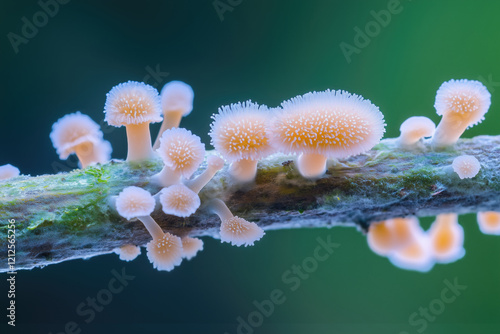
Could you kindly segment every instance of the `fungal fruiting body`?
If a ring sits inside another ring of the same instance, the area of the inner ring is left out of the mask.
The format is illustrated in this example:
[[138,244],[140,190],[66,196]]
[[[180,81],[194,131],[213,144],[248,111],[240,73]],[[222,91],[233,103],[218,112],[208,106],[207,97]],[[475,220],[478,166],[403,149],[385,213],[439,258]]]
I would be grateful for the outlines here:
[[10,164],[5,164],[7,165],[0,166],[0,180],[5,180],[10,179],[14,177],[16,177],[20,175],[20,172],[18,168],[13,166]]
[[190,114],[193,108],[194,93],[190,85],[180,81],[171,81],[163,87],[160,94],[161,102],[161,106],[163,114],[163,121],[158,135],[153,148],[157,149],[160,145],[159,139],[166,130],[179,127],[181,120],[181,118]]
[[211,202],[209,207],[220,217],[221,221],[220,233],[221,241],[230,243],[235,246],[253,246],[254,243],[262,238],[265,233],[262,229],[253,222],[249,222],[239,217],[233,215],[225,204],[225,203],[218,199],[216,199]]
[[182,262],[182,244],[180,238],[169,233],[164,233],[160,227],[153,219],[150,215],[154,210],[156,202],[153,196],[144,189],[132,186],[126,188],[120,193],[116,199],[116,209],[121,216],[127,219],[137,218],[143,223],[153,239],[147,245],[147,257],[156,269],[161,270],[169,271]]
[[269,122],[269,109],[265,106],[259,105],[250,101],[233,104],[219,108],[218,114],[212,116],[213,120],[210,133],[211,139],[211,143],[222,157],[231,163],[229,170],[232,177],[239,182],[249,182],[254,180],[256,176],[258,160],[264,158],[273,153],[273,149],[270,144],[267,132],[267,125]]
[[114,252],[118,255],[119,255],[120,260],[129,262],[130,261],[134,260],[141,252],[140,247],[133,245],[128,244],[114,250]]
[[436,148],[442,148],[454,145],[466,129],[480,123],[483,119],[491,104],[491,96],[486,87],[478,81],[461,79],[463,80],[451,80],[443,83],[438,90],[436,95],[435,106],[436,111],[442,118],[436,130],[432,139],[432,145]]
[[205,147],[198,136],[194,135],[188,130],[181,128],[173,128],[165,131],[160,139],[160,146],[156,151],[163,161],[165,165],[161,172],[153,176],[152,181],[157,184],[166,187],[180,182],[181,177],[188,178],[196,171],[203,161],[205,152]]
[[435,260],[440,263],[449,263],[454,262],[461,258],[465,255],[465,251],[463,247],[464,239],[464,233],[463,229],[458,222],[458,214],[441,214],[436,217],[436,221],[432,224],[428,234],[429,234],[431,249]]
[[390,254],[389,259],[394,265],[403,269],[425,272],[429,271],[434,265],[434,259],[431,250],[429,237],[419,226],[418,229],[414,230],[412,234],[412,240],[408,245]]
[[103,140],[103,135],[98,124],[93,121],[89,116],[77,112],[75,113],[66,115],[53,124],[50,136],[52,143],[58,154],[60,159],[65,160],[72,154],[76,154],[83,168],[95,163],[104,163],[109,161],[112,149],[110,143]]
[[489,211],[485,212],[477,212],[477,221],[481,232],[485,234],[494,235],[500,235],[500,212]]
[[321,92],[314,92],[293,98],[282,103],[282,110],[277,112],[270,126],[270,138],[273,145],[278,151],[289,154],[300,154],[296,164],[301,175],[307,178],[319,178],[326,172],[326,162],[328,158],[345,158],[365,152],[369,150],[380,141],[385,131],[385,125],[383,115],[375,105],[360,96],[343,91],[333,91],[328,90]]
[[187,217],[194,213],[201,204],[200,199],[198,194],[202,189],[224,165],[224,161],[219,156],[212,155],[207,158],[207,167],[205,171],[193,180],[189,180],[182,184],[175,184],[165,188],[161,191],[159,199],[163,210],[166,214],[170,214],[180,217]]
[[198,252],[203,250],[203,242],[200,238],[183,237],[182,239],[181,237],[183,253],[183,257],[189,260],[196,256]]
[[162,121],[160,99],[157,90],[151,86],[139,82],[129,81],[113,87],[107,95],[104,112],[106,122],[110,125],[117,127],[126,126],[128,149],[127,161],[132,162],[145,160],[153,158],[154,154],[152,149],[149,124]]
[[416,146],[422,138],[426,137],[430,137],[434,134],[435,130],[435,125],[433,121],[426,117],[420,116],[415,116],[409,118],[402,123],[400,129],[400,136],[398,139],[398,143],[400,147],[405,148],[412,148]]
[[454,171],[461,178],[459,179],[472,178],[474,177],[479,173],[481,166],[478,160],[473,156],[467,155],[463,155],[454,159],[452,163],[452,167]]
[[388,256],[392,253],[410,244],[412,240],[415,230],[419,228],[418,224],[419,224],[418,220],[414,217],[409,217],[405,218],[395,218],[380,222],[370,224],[367,236],[368,245],[372,251],[381,256]]

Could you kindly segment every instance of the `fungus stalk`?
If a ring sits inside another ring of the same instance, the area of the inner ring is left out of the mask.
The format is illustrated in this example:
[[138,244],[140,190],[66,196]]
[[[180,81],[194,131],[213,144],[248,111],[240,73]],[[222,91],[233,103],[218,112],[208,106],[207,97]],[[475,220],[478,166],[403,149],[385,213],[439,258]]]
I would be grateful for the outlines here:
[[[384,139],[370,151],[347,159],[340,159],[341,164],[330,166],[323,177],[315,181],[304,179],[292,163],[294,155],[276,154],[260,160],[256,183],[248,188],[234,187],[226,166],[200,191],[201,207],[187,219],[164,214],[158,207],[151,216],[163,230],[182,237],[218,236],[220,232],[220,219],[208,210],[208,201],[213,198],[221,198],[234,214],[252,222],[266,230],[292,228],[330,227],[336,225],[350,225],[366,231],[371,223],[411,215],[419,217],[435,216],[442,213],[455,212],[460,214],[497,211],[500,206],[500,169],[498,162],[500,136],[480,136],[470,139],[459,139],[453,150],[435,151],[428,145],[423,145],[418,153],[400,148],[397,139]],[[65,173],[33,177],[21,176],[0,182],[0,255],[6,257],[7,226],[13,218],[16,222],[16,269],[27,269],[78,258],[85,258],[108,253],[127,244],[145,246],[152,238],[141,222],[122,219],[109,205],[109,197],[116,195],[129,186],[137,186],[155,194],[161,190],[160,186],[153,183],[150,178],[164,167],[164,162],[159,159],[143,162],[142,168],[135,168],[124,162],[115,161]],[[474,155],[481,163],[481,171],[475,178],[462,180],[455,175],[443,171],[459,155]],[[194,174],[201,174],[207,166],[203,163]],[[0,264],[0,271],[8,271],[6,262]]]

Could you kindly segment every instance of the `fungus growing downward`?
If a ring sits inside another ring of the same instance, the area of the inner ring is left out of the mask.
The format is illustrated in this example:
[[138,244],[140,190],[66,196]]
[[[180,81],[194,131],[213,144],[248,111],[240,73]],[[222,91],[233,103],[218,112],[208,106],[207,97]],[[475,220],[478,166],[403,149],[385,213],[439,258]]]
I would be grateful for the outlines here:
[[196,256],[198,252],[203,250],[203,242],[201,239],[188,237],[184,237],[180,240],[182,241],[183,253],[183,257],[189,260]]
[[436,217],[436,221],[431,226],[429,232],[430,243],[433,256],[438,263],[451,263],[461,258],[465,255],[465,251],[463,247],[464,239],[464,233],[463,229],[458,222],[458,214],[441,214]]
[[473,156],[467,155],[463,155],[454,159],[452,165],[453,170],[457,173],[460,179],[471,178],[475,177],[479,173],[481,166],[478,160]]
[[103,135],[98,124],[93,121],[89,116],[77,112],[75,113],[66,115],[53,124],[50,137],[54,147],[62,160],[66,160],[70,154],[76,154],[83,168],[95,163],[104,163],[108,161],[112,150],[109,142],[103,140]]
[[179,127],[181,120],[181,118],[190,114],[193,108],[194,93],[190,85],[180,81],[171,81],[163,87],[160,94],[161,102],[161,106],[163,114],[163,121],[158,135],[153,148],[157,149],[160,145],[159,139],[166,130]]
[[328,158],[345,158],[365,152],[369,150],[380,141],[385,131],[385,126],[383,115],[375,105],[359,96],[343,91],[333,91],[327,90],[322,92],[314,92],[293,98],[282,103],[282,111],[277,112],[270,126],[270,138],[274,147],[283,153],[300,154],[297,163],[298,170],[302,176],[309,178],[319,178],[326,172],[326,162]]
[[239,217],[233,215],[223,201],[219,199],[215,199],[209,204],[210,209],[220,217],[221,221],[221,226],[220,231],[221,241],[230,243],[236,246],[253,246],[254,242],[260,240],[265,233],[262,229],[253,222],[249,222]]
[[156,89],[147,84],[131,81],[114,86],[107,95],[104,112],[106,114],[105,119],[108,124],[117,127],[126,126],[128,149],[127,161],[132,162],[150,159],[154,156],[152,149],[149,124],[162,121],[161,112],[160,99]]
[[207,158],[207,167],[204,172],[193,180],[185,181],[185,184],[176,184],[163,189],[160,194],[159,200],[165,213],[181,217],[187,217],[196,212],[201,202],[198,194],[202,189],[224,165],[224,161],[219,156],[212,155]]
[[152,181],[155,183],[164,187],[179,183],[181,177],[188,178],[196,171],[203,161],[205,152],[205,147],[198,136],[194,135],[188,130],[181,128],[173,128],[165,131],[160,139],[160,145],[157,152],[164,162],[165,166],[161,172],[153,176]]
[[129,262],[130,261],[134,260],[141,252],[140,247],[133,245],[128,244],[118,248],[114,249],[114,252],[118,255],[119,255],[120,260]]
[[494,235],[500,235],[500,212],[488,211],[486,212],[478,212],[477,217],[477,221],[481,232],[485,234]]
[[401,134],[399,138],[398,137],[399,146],[405,148],[410,148],[415,147],[422,138],[426,137],[430,137],[434,134],[435,130],[435,125],[433,121],[426,117],[420,116],[415,116],[409,118],[402,123],[400,129]]
[[0,166],[0,180],[5,180],[10,179],[14,177],[16,177],[20,175],[20,172],[18,168],[13,166],[10,164],[5,164],[7,165]]
[[410,244],[413,239],[413,235],[419,227],[418,219],[414,217],[408,217],[406,218],[396,218],[376,223],[370,224],[367,239],[368,244],[371,250],[377,254],[383,256],[388,256],[392,253]]
[[491,103],[491,96],[486,87],[478,81],[461,79],[463,80],[451,80],[443,83],[437,91],[436,98],[434,106],[438,115],[442,116],[441,121],[437,127],[432,140],[433,147],[438,148],[444,148],[455,144],[465,130],[481,122],[489,108]]
[[269,109],[265,106],[259,105],[250,101],[220,107],[218,113],[212,116],[213,120],[210,132],[211,142],[217,151],[227,160],[231,162],[229,172],[237,182],[249,182],[254,180],[256,175],[258,160],[264,158],[273,153],[273,149],[270,144],[267,133],[267,126],[269,118]]
[[181,239],[169,233],[164,233],[160,227],[153,219],[150,215],[154,210],[155,206],[155,198],[148,192],[140,188],[132,186],[126,188],[120,193],[116,199],[116,209],[121,216],[129,220],[135,218],[139,219],[144,225],[153,239],[146,245],[148,258],[155,268],[168,271],[172,270],[175,266],[180,264],[182,260],[182,246]]

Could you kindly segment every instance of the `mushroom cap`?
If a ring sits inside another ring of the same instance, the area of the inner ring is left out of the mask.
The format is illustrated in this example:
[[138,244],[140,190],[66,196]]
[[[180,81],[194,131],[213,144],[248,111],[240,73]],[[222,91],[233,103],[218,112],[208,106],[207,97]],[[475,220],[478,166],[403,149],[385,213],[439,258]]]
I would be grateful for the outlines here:
[[169,233],[165,233],[160,239],[154,239],[147,244],[147,256],[149,260],[157,270],[164,271],[169,271],[173,270],[175,266],[179,265],[182,261],[183,252],[181,238],[178,237]]
[[197,193],[193,192],[193,191],[183,184],[176,184],[165,188],[161,191],[159,199],[162,206],[163,211],[167,214],[174,215],[178,217],[187,217],[191,215],[196,212],[200,205],[200,199]]
[[114,249],[114,252],[118,255],[119,255],[120,260],[127,261],[131,261],[135,259],[141,252],[140,247],[133,245],[128,244],[123,246],[119,248]]
[[162,121],[162,113],[158,91],[153,87],[141,82],[129,81],[116,85],[106,96],[106,100],[104,112],[106,122],[110,125],[118,127],[129,125],[147,123],[153,123]]
[[270,126],[270,138],[276,149],[285,153],[313,153],[336,158],[344,158],[362,153],[369,150],[381,140],[385,131],[385,125],[383,115],[375,105],[360,96],[343,91],[335,91],[327,90],[320,92],[313,92],[298,96],[282,103],[282,111],[277,112]]
[[410,216],[411,217],[400,218],[396,218],[376,223],[372,223],[369,227],[367,238],[368,245],[372,251],[381,256],[387,256],[396,251],[408,246],[413,240],[413,235],[421,230],[418,219],[416,217]]
[[458,214],[441,214],[437,216],[428,233],[429,235],[431,247],[434,257],[439,263],[451,263],[461,258],[465,255],[465,251],[463,247],[464,239],[464,232],[462,227],[458,222]]
[[453,160],[452,166],[453,170],[457,173],[460,179],[469,178],[473,178],[479,173],[481,166],[478,160],[474,156],[466,155],[461,156],[457,157]]
[[104,163],[110,160],[111,159],[112,147],[110,142],[108,141],[100,141],[93,147],[96,152],[97,163]]
[[217,114],[212,115],[213,120],[209,134],[211,137],[211,143],[217,151],[228,161],[237,161],[243,159],[259,160],[273,153],[274,151],[269,141],[267,130],[267,125],[269,122],[269,109],[265,106],[254,103],[250,101],[220,107]]
[[200,238],[183,237],[182,239],[183,257],[189,260],[196,256],[198,252],[203,250],[203,242]]
[[428,272],[434,265],[434,259],[432,255],[429,238],[427,234],[420,229],[418,232],[413,235],[411,243],[405,247],[392,253],[389,257],[390,262],[396,266],[403,269],[424,272]]
[[86,143],[96,144],[102,140],[103,135],[98,124],[95,122],[88,116],[79,112],[75,112],[64,116],[54,123],[50,134],[50,138],[60,158],[64,160],[68,158],[69,155],[75,152],[76,146]]
[[239,246],[245,245],[246,246],[252,246],[254,242],[260,240],[265,233],[261,228],[254,223],[246,221],[245,219],[235,216],[227,220],[222,220],[220,231],[221,241],[231,243],[232,245]]
[[477,212],[477,218],[478,224],[481,232],[485,234],[496,235],[500,235],[500,212],[488,211],[486,212]]
[[135,218],[145,216],[149,216],[154,210],[156,203],[154,197],[147,191],[141,188],[132,186],[126,188],[120,193],[116,199],[116,209],[119,215],[129,220]]
[[457,121],[463,122],[467,122],[469,127],[481,122],[489,108],[491,103],[491,95],[486,88],[481,82],[474,80],[465,80],[467,79],[455,80],[451,80],[443,83],[437,91],[436,98],[434,106],[438,115],[443,115],[447,114],[457,118]]
[[201,141],[199,137],[193,134],[189,130],[182,128],[173,128],[165,131],[160,138],[160,147],[156,150],[166,165],[176,171],[179,171],[184,177],[189,178],[194,173],[204,160],[205,146]]
[[179,81],[172,81],[166,84],[165,84],[160,93],[161,99],[161,104],[163,113],[167,113],[173,111],[181,111],[183,116],[186,116],[192,111],[193,107],[194,92],[191,86],[183,82]]
[[414,116],[409,118],[402,123],[400,127],[400,132],[403,133],[409,134],[413,137],[417,137],[421,138],[425,137],[429,137],[433,135],[435,131],[436,127],[434,122],[430,119],[426,117],[422,116]]
[[15,167],[10,164],[5,164],[7,165],[0,166],[0,180],[6,180],[20,175],[20,170],[16,167]]

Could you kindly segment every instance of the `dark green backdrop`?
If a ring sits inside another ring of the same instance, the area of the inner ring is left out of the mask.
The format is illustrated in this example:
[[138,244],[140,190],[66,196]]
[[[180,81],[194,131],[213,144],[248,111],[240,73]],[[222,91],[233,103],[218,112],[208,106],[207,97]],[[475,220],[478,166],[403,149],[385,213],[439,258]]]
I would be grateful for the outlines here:
[[[442,82],[454,78],[480,79],[492,92],[492,106],[484,122],[464,135],[499,134],[500,112],[496,103],[500,88],[500,1],[404,0],[397,6],[389,0],[339,1],[288,1],[220,0],[226,7],[222,22],[212,1],[72,1],[59,7],[58,12],[15,52],[8,36],[22,35],[23,17],[31,22],[42,8],[36,1],[0,1],[0,75],[1,79],[0,164],[13,163],[25,174],[37,175],[72,166],[69,162],[60,164],[49,139],[50,125],[63,115],[78,110],[101,122],[105,95],[115,84],[128,80],[144,80],[159,87],[170,80],[185,80],[195,91],[194,112],[181,123],[199,135],[208,146],[209,117],[220,105],[250,99],[274,107],[285,99],[313,90],[342,89],[362,95],[380,107],[388,122],[386,137],[398,136],[400,123],[411,115],[425,115],[438,122],[433,106],[435,93]],[[115,254],[84,261],[78,260],[18,274],[17,333],[59,333],[70,320],[81,324],[82,333],[237,333],[237,317],[248,318],[256,308],[254,301],[268,300],[273,289],[283,290],[286,300],[253,332],[258,333],[494,333],[500,331],[500,238],[479,234],[474,214],[459,217],[466,231],[466,257],[453,265],[437,266],[429,275],[399,270],[367,249],[365,237],[353,228],[271,231],[253,248],[235,248],[206,237],[204,253],[170,273],[154,271],[144,254],[132,263],[120,262]],[[74,312],[79,304],[108,286],[112,268],[136,277],[88,325]],[[311,255],[317,244],[316,238],[329,236],[341,246],[293,291],[282,280],[282,274]],[[113,143],[113,157],[124,158],[126,153],[125,130],[105,128],[105,138]],[[467,287],[455,300],[439,310],[442,289],[455,280]],[[340,47],[342,41],[355,47],[356,27],[364,31],[368,24],[370,40],[357,40],[359,46],[348,62]],[[414,325],[408,321],[412,314],[431,305],[439,315]],[[395,12],[381,24],[374,24],[373,14],[389,8]],[[2,278],[1,309],[6,308],[6,286]],[[433,219],[422,219],[426,228]],[[154,77],[155,69],[163,73]]]

